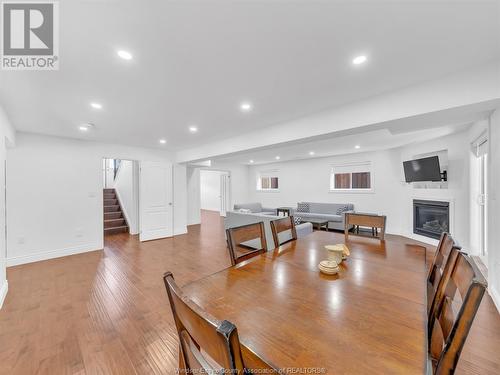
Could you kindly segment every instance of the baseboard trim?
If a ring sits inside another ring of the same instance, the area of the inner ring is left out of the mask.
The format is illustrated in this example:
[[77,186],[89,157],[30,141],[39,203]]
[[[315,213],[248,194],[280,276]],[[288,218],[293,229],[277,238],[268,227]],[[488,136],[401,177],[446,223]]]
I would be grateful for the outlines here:
[[6,260],[7,267],[30,263],[40,261],[52,259],[61,257],[83,253],[92,251],[101,250],[103,249],[102,244],[93,243],[89,244],[84,244],[72,247],[55,250],[40,252],[32,254],[20,256],[12,257],[8,257]]
[[175,228],[174,231],[174,236],[186,234],[188,233],[187,228],[187,226],[185,226],[181,228]]
[[488,288],[488,292],[490,295],[499,313],[500,313],[500,293],[496,290],[493,288]]
[[0,310],[2,307],[4,302],[7,295],[8,289],[8,281],[6,280],[5,279],[1,287],[0,288]]

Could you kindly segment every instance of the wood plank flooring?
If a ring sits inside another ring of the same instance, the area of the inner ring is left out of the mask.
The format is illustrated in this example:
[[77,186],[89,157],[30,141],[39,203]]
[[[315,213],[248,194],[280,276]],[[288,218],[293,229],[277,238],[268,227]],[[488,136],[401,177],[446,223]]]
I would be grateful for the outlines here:
[[[104,250],[8,268],[9,292],[0,314],[0,374],[174,374],[177,361],[177,339],[162,280],[163,271],[172,270],[180,286],[230,266],[223,233],[223,224],[216,213],[205,211],[202,215],[202,225],[190,226],[188,234],[169,239],[140,243],[137,237],[121,233],[106,237]],[[484,300],[459,364],[458,374],[500,374],[500,318],[489,296]],[[398,236],[388,236],[387,241],[415,242]],[[337,236],[341,242],[342,233]]]

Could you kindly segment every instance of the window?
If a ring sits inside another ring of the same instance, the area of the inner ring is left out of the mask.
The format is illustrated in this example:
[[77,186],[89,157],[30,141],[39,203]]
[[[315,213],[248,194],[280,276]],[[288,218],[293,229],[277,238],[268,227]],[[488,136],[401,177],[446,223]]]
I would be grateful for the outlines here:
[[368,192],[372,191],[372,182],[371,163],[366,162],[364,163],[350,164],[338,165],[332,166],[330,180],[330,191],[351,191]]
[[278,190],[279,188],[279,178],[277,175],[277,171],[264,171],[259,174],[257,184],[257,190],[268,191]]

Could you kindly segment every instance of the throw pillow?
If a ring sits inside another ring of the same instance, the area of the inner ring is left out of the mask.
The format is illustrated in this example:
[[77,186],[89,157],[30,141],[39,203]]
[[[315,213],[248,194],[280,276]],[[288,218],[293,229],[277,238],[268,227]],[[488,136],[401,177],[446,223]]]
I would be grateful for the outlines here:
[[336,212],[337,215],[340,215],[344,212],[349,210],[349,207],[346,205],[342,205],[344,206],[339,207]]
[[297,203],[297,212],[309,212],[310,208],[310,207],[309,203]]
[[301,217],[294,216],[293,218],[294,222],[295,225],[299,225],[300,224],[302,219],[301,218]]

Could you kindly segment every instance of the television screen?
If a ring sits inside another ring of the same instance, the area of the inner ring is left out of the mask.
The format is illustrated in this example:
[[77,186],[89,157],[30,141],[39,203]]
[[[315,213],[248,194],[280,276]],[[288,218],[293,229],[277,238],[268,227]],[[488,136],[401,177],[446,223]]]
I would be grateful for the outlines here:
[[406,161],[403,163],[406,182],[413,182],[436,181],[441,181],[441,176],[440,169],[439,160],[438,156],[433,156],[420,159]]

